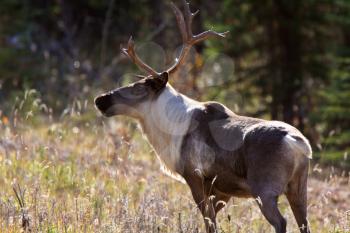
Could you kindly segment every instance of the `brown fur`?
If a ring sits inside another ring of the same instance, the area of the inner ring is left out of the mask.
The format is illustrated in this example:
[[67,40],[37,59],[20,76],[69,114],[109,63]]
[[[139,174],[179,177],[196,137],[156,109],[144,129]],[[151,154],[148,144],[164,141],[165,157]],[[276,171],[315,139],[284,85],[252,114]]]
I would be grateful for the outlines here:
[[[260,208],[267,219],[274,227],[277,233],[286,232],[286,222],[277,208],[277,198],[282,194],[286,194],[298,223],[299,227],[306,226],[301,232],[308,232],[306,214],[306,188],[308,165],[308,159],[306,155],[298,155],[284,143],[283,138],[289,133],[303,136],[292,127],[288,127],[283,124],[271,127],[268,121],[236,115],[219,103],[211,102],[205,104],[206,110],[196,112],[193,120],[200,125],[185,136],[182,147],[183,175],[190,187],[195,200],[199,205],[205,219],[208,232],[215,232],[216,226],[215,217],[220,208],[214,208],[219,201],[227,202],[231,196],[257,198],[261,203]],[[193,145],[195,140],[200,140],[211,148],[215,153],[215,162],[199,174],[195,172],[198,168],[198,164],[194,163],[193,157],[203,155],[201,154],[194,155]],[[217,121],[215,130],[220,131],[214,133],[210,128],[210,122]],[[215,135],[226,135],[230,138],[222,138],[221,145]],[[231,148],[224,145],[225,143],[235,145]],[[212,200],[208,197],[213,196],[217,197]],[[211,208],[205,208],[204,205],[211,206]],[[212,224],[207,221],[208,217]]]

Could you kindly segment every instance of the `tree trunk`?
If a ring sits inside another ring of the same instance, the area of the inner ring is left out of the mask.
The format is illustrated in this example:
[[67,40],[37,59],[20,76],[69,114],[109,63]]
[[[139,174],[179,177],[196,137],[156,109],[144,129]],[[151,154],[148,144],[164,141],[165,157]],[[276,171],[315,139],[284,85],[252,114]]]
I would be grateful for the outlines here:
[[275,0],[277,12],[277,21],[278,25],[277,29],[279,52],[279,61],[280,87],[278,88],[282,112],[282,120],[288,123],[300,127],[304,117],[295,110],[300,108],[298,99],[297,98],[297,94],[301,87],[303,77],[301,59],[302,54],[301,47],[302,40],[301,31],[301,22],[299,14],[300,2],[298,1],[287,1]]

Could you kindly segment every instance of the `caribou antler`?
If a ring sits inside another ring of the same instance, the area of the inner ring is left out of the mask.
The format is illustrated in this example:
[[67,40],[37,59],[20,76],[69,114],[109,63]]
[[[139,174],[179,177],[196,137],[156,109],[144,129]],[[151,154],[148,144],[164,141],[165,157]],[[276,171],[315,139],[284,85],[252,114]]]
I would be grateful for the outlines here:
[[[186,2],[186,0],[183,0],[184,10],[184,15],[175,4],[171,2],[171,6],[173,10],[176,17],[177,22],[182,38],[183,43],[180,55],[179,56],[171,67],[166,70],[169,74],[176,72],[179,67],[183,64],[188,53],[193,45],[211,37],[223,38],[227,35],[228,31],[223,33],[219,33],[211,30],[206,31],[193,36],[191,25],[192,27],[192,21],[196,14],[198,14],[199,10],[193,13],[190,10],[189,3]],[[138,67],[144,70],[151,76],[155,77],[160,75],[161,73],[156,71],[140,59],[137,55],[135,51],[135,45],[133,39],[130,37],[127,48],[121,48],[122,53],[129,57]]]
[[121,48],[122,53],[129,57],[132,61],[134,63],[140,68],[144,70],[150,75],[155,76],[159,76],[161,73],[156,72],[156,71],[141,60],[137,55],[135,51],[135,45],[133,40],[131,36],[128,42],[128,47],[126,48]]
[[189,3],[186,2],[186,0],[183,0],[184,10],[185,15],[184,16],[177,6],[173,3],[171,3],[172,8],[175,14],[178,25],[182,36],[183,44],[180,55],[176,60],[176,62],[166,71],[170,74],[176,72],[179,67],[183,64],[188,53],[193,45],[211,37],[225,38],[228,33],[228,31],[221,33],[216,32],[212,30],[209,30],[193,36],[191,25],[192,27],[192,22],[194,17],[198,14],[199,10],[193,13],[190,10]]

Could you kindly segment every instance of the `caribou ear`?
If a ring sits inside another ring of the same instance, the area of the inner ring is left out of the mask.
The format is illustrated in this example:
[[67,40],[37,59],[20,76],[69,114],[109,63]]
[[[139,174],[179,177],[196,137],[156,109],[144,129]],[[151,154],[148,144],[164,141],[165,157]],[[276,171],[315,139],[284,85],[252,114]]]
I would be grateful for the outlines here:
[[163,89],[166,85],[168,81],[168,76],[169,76],[168,72],[163,72],[162,74],[156,77],[149,79],[151,87],[157,92]]
[[165,84],[166,85],[168,81],[169,73],[165,71],[165,72],[162,73],[159,77],[162,81],[163,79],[164,86],[165,88]]

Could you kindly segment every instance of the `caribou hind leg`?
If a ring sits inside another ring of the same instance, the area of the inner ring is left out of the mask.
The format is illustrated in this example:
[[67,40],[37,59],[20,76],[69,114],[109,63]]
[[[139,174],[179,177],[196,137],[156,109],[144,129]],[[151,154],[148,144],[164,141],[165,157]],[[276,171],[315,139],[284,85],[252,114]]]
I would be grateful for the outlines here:
[[256,199],[260,209],[266,219],[274,228],[276,232],[277,233],[286,233],[286,221],[280,212],[278,208],[277,202],[278,200],[278,195],[269,191],[258,191],[254,196]]
[[[251,194],[256,200],[262,213],[266,219],[274,228],[276,233],[286,233],[286,221],[280,212],[278,208],[278,197],[283,194],[287,185],[286,181],[288,176],[290,172],[288,169],[283,169],[283,167],[274,166],[270,164],[270,166],[266,166],[259,165],[261,161],[257,160],[256,164],[252,164],[252,168],[248,172],[247,181],[251,189]],[[273,160],[274,156],[270,156],[271,160]]]
[[283,184],[282,180],[278,180],[278,177],[280,178],[284,176],[281,172],[281,176],[277,176],[267,173],[258,175],[259,170],[254,170],[252,174],[248,174],[248,183],[251,188],[251,195],[255,198],[262,213],[266,219],[274,228],[276,233],[286,233],[286,221],[280,212],[278,208],[278,197],[283,194]]
[[[296,173],[295,177],[288,185],[288,189],[286,193],[287,198],[291,207],[293,213],[299,227],[301,233],[310,233],[310,230],[308,225],[307,216],[307,186],[308,170],[307,168],[303,168],[300,172]],[[304,166],[308,166],[307,162]]]

